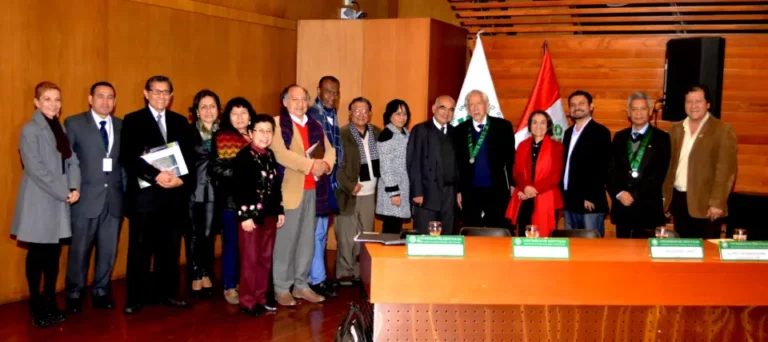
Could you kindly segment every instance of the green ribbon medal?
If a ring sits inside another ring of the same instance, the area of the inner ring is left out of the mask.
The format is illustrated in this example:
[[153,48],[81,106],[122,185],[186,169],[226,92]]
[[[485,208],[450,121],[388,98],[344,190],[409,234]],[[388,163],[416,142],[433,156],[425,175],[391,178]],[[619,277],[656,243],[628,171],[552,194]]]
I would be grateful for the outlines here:
[[475,161],[475,157],[477,156],[486,136],[488,129],[491,120],[486,120],[486,123],[481,131],[476,145],[473,146],[472,130],[475,128],[473,126],[468,133],[468,145],[470,153],[470,159],[469,161],[472,165]]
[[632,178],[639,178],[639,173],[638,171],[649,141],[653,131],[649,126],[646,134],[645,134],[638,147],[636,151],[633,151],[632,144],[632,140],[630,139],[627,144],[628,148],[628,154],[630,157],[629,161],[630,161],[631,174]]

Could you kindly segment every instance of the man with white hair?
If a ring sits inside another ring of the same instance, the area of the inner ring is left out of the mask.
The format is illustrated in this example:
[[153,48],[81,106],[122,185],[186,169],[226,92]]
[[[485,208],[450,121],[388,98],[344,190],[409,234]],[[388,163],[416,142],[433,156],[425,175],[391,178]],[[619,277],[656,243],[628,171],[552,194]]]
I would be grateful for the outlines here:
[[644,238],[648,236],[642,231],[665,225],[662,189],[670,161],[670,136],[665,132],[650,125],[649,121],[652,115],[652,103],[649,96],[641,92],[636,92],[629,97],[627,114],[632,126],[616,133],[613,140],[612,165],[610,169],[607,186],[612,201],[611,212],[611,220],[616,226],[616,238]]
[[515,157],[515,142],[512,124],[503,118],[496,118],[488,116],[489,102],[488,96],[480,90],[471,90],[464,100],[472,119],[457,125],[454,140],[457,162],[459,167],[460,179],[458,201],[459,206],[462,210],[463,226],[496,227],[510,228],[510,222],[506,219],[505,213],[513,187],[512,180],[513,165]]

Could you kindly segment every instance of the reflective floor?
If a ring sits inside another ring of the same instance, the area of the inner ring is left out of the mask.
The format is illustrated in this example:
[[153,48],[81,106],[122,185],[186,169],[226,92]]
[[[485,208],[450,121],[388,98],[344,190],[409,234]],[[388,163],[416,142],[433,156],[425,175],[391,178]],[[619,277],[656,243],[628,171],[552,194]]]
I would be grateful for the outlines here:
[[[159,306],[147,306],[141,313],[131,316],[124,316],[122,312],[125,290],[124,279],[113,282],[114,298],[119,306],[112,310],[92,310],[88,299],[84,304],[84,313],[69,315],[65,323],[47,328],[35,328],[30,324],[27,302],[18,302],[0,306],[0,340],[8,342],[17,341],[235,341],[333,341],[337,327],[344,318],[351,302],[359,302],[362,297],[358,287],[342,287],[338,297],[332,298],[323,304],[314,304],[299,300],[296,308],[279,308],[276,313],[254,318],[240,314],[237,306],[226,303],[217,287],[215,298],[191,300],[192,308],[178,309]],[[331,275],[335,264],[335,251],[329,251],[327,261]],[[64,308],[64,297],[59,294],[59,307]]]

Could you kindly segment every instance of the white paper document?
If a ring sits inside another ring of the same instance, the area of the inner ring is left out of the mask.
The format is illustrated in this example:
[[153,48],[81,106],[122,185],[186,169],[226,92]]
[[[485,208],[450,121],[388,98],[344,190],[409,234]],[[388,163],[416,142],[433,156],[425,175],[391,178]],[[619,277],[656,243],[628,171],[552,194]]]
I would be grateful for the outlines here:
[[[164,171],[172,171],[177,176],[187,175],[188,169],[180,149],[178,142],[173,142],[153,149],[148,153],[141,156],[144,160],[159,170]],[[139,185],[141,189],[151,186],[151,184],[139,178]]]

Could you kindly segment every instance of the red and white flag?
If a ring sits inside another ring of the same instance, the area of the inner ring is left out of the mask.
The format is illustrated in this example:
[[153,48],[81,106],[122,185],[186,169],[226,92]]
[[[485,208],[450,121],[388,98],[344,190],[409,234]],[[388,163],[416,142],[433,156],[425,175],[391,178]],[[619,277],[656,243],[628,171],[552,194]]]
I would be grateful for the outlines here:
[[553,139],[561,142],[563,133],[568,126],[568,122],[561,99],[559,87],[549,51],[545,42],[543,59],[534,88],[527,104],[520,122],[517,127],[515,134],[515,140],[516,146],[531,135],[528,130],[528,121],[531,113],[537,110],[543,110],[547,112],[552,119],[554,124],[553,133]]

